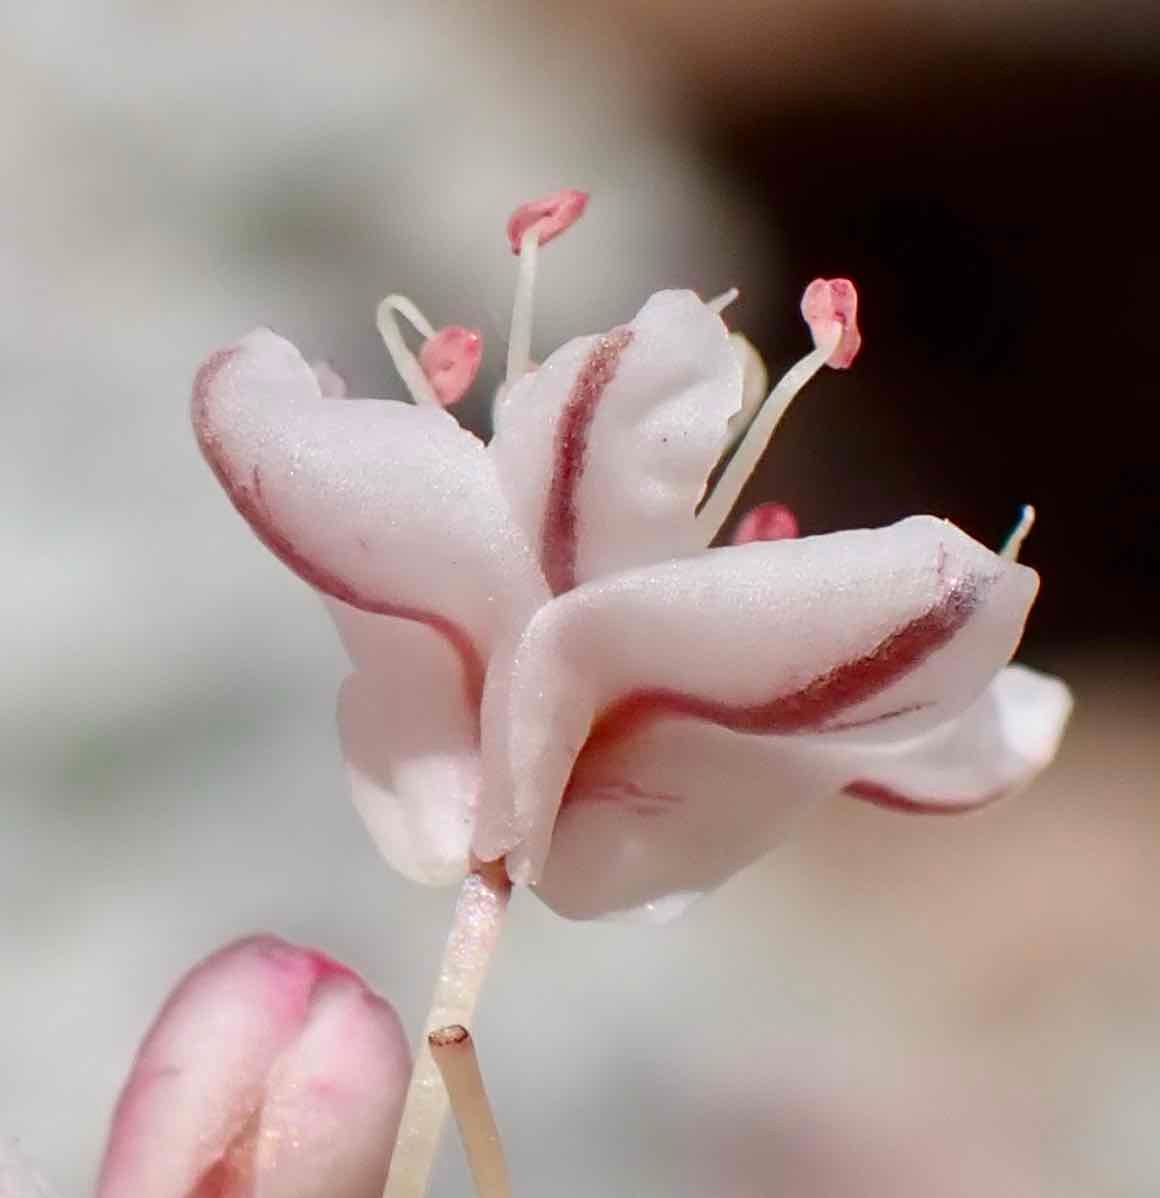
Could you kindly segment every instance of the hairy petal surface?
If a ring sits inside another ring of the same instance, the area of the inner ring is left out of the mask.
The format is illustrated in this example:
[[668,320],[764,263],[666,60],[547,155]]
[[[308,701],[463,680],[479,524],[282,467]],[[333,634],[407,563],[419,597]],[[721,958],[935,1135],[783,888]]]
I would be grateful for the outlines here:
[[[308,1176],[320,1151],[333,1167],[330,1194],[337,1198],[365,1198],[366,1142],[372,1132],[389,1153],[409,1074],[407,1043],[392,1009],[369,993],[354,974],[319,953],[296,948],[269,936],[258,936],[227,946],[193,969],[173,992],[142,1045],[116,1111],[96,1196],[105,1198],[260,1198],[273,1183],[269,1161],[286,1175],[298,1169]],[[389,1096],[379,1105],[364,1111],[373,1086]],[[323,1150],[318,1145],[320,1130],[310,1122],[316,1115],[328,1143]],[[297,1136],[284,1134],[292,1118]],[[287,1079],[300,1091],[288,1097]],[[277,1134],[263,1132],[264,1118]],[[342,1043],[333,1031],[336,1024],[342,1027]]]
[[483,816],[521,831],[526,843],[510,860],[518,880],[534,880],[547,856],[553,821],[580,750],[608,744],[661,717],[682,717],[754,734],[902,739],[944,722],[973,702],[1017,646],[1038,583],[1034,571],[1001,559],[946,522],[918,516],[883,529],[728,547],[589,583],[538,611],[513,652],[502,704],[510,728],[502,759],[490,751],[485,761]]
[[894,744],[879,744],[839,750],[850,775],[841,786],[844,794],[897,810],[932,814],[966,811],[1004,797],[1023,787],[1054,758],[1073,703],[1068,688],[1062,681],[1016,664],[1003,670],[974,704],[957,718],[914,739]]
[[690,291],[668,291],[654,294],[631,323],[602,336],[575,339],[514,385],[499,409],[499,423],[490,451],[516,516],[538,554],[546,578],[556,594],[603,574],[696,551],[703,547],[693,518],[707,479],[727,440],[729,419],[741,407],[742,371],[721,319]]
[[317,590],[364,611],[425,622],[448,638],[463,661],[465,675],[478,693],[487,652],[498,635],[523,620],[545,592],[535,564],[513,523],[484,446],[443,410],[394,402],[323,396],[317,377],[293,345],[268,330],[257,330],[231,348],[216,353],[202,366],[195,383],[191,415],[202,451],[235,506],[270,549]]
[[357,670],[344,682],[339,699],[339,726],[354,802],[382,854],[395,869],[417,882],[440,884],[460,880],[467,871],[474,810],[479,788],[479,711],[463,701],[459,663],[444,639],[417,623],[375,617],[332,601],[329,605]]

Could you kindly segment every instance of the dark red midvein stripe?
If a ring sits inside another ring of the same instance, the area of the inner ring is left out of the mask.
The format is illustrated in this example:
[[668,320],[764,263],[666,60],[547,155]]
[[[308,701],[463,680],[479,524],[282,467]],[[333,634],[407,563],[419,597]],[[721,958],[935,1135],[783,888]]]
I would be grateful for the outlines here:
[[216,352],[201,366],[195,378],[192,402],[193,425],[202,453],[230,500],[261,541],[286,565],[314,588],[355,608],[374,614],[410,620],[426,625],[446,639],[460,660],[466,698],[471,710],[478,711],[482,697],[484,674],[482,656],[467,632],[451,620],[432,612],[414,606],[377,600],[364,596],[342,578],[311,561],[300,552],[289,537],[278,528],[263,498],[261,474],[257,466],[252,467],[249,480],[243,482],[234,474],[220,438],[213,427],[211,413],[211,392],[217,377],[239,351],[234,347]]
[[968,622],[990,580],[970,577],[950,581],[940,599],[930,610],[895,630],[869,653],[817,677],[800,690],[756,704],[731,704],[664,688],[644,688],[625,695],[610,705],[596,720],[588,743],[620,739],[647,721],[664,716],[681,716],[705,720],[739,732],[781,734],[827,730],[824,726],[842,712],[875,696],[947,643]]
[[856,779],[843,787],[842,793],[887,809],[911,813],[940,815],[965,813],[994,802],[1005,794],[1005,790],[1001,789],[986,793],[977,799],[965,800],[960,799],[940,800],[934,798],[909,796],[883,784],[863,779]]
[[928,701],[911,704],[870,717],[846,721],[827,722],[825,732],[848,731],[874,727],[913,713],[927,709],[931,705]]
[[553,594],[560,594],[575,587],[579,516],[577,508],[577,491],[585,469],[590,428],[603,394],[615,376],[622,354],[633,338],[633,330],[622,326],[600,338],[582,365],[561,412],[555,436],[553,472],[547,498],[541,536],[541,566]]

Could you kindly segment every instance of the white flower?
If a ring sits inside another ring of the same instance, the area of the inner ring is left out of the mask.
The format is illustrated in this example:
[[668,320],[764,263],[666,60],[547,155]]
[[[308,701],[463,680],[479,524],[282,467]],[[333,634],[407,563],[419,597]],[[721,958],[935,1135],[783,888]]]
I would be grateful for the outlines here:
[[[527,374],[532,269],[525,260],[505,386],[489,446],[467,431],[416,381],[417,404],[338,398],[288,342],[264,329],[208,359],[194,385],[194,423],[204,453],[238,510],[276,555],[326,596],[355,667],[339,698],[342,738],[357,805],[386,858],[409,877],[436,883],[458,879],[477,861],[505,860],[509,874],[567,916],[586,917],[649,905],[668,912],[677,898],[707,891],[771,848],[789,815],[824,797],[844,795],[914,811],[963,811],[1016,789],[1052,758],[1071,702],[1062,683],[1009,663],[1037,588],[1036,573],[928,515],[887,527],[796,539],[784,520],[750,522],[742,544],[709,549],[789,400],[822,365],[848,366],[859,345],[852,285],[817,279],[802,301],[816,346],[769,394],[723,471],[718,462],[735,436],[751,349],[732,341],[717,309],[686,290],[656,293],[627,326],[570,342]],[[510,233],[524,260],[562,226],[558,196]],[[407,305],[393,297],[383,314],[404,372],[423,373],[390,320]]]

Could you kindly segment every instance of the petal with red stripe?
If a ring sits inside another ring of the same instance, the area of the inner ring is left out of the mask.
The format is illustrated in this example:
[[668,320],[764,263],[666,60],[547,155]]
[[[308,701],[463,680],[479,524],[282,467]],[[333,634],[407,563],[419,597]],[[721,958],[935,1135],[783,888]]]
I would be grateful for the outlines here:
[[[943,723],[971,704],[1013,653],[1038,584],[1034,571],[1001,559],[951,525],[930,517],[916,517],[884,529],[727,547],[592,582],[539,609],[503,669],[496,671],[498,699],[484,704],[502,708],[508,729],[502,754],[486,743],[480,853],[517,834],[525,842],[510,860],[521,880],[535,878],[547,856],[553,822],[578,756],[614,743],[663,717],[707,722],[739,733],[818,737],[823,741],[897,741]],[[503,832],[488,838],[492,823]]]
[[572,340],[513,386],[498,409],[498,425],[490,450],[517,518],[539,555],[544,574],[555,594],[607,573],[700,550],[704,540],[693,519],[707,480],[727,441],[729,419],[741,407],[742,371],[721,318],[689,291],[671,291],[654,294],[631,323],[602,336]]

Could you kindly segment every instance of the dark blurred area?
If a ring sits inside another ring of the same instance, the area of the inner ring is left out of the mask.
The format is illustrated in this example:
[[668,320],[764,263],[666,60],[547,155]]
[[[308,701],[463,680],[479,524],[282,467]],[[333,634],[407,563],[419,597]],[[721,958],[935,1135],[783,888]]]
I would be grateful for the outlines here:
[[[787,419],[749,493],[790,502],[808,531],[879,524],[920,509],[949,517],[986,543],[1000,544],[1025,501],[1035,504],[1040,519],[1024,556],[1046,579],[1030,632],[1033,643],[1084,645],[1133,638],[1156,644],[1160,580],[1160,464],[1156,384],[1149,370],[1155,281],[1160,274],[1160,186],[1153,165],[1160,114],[1160,20],[1154,7],[1111,4],[1080,11],[1072,5],[888,6],[873,3],[803,5],[638,3],[619,30],[675,95],[704,152],[765,218],[730,319],[754,340],[776,374],[801,340],[793,294],[816,275],[849,275],[859,286],[866,348],[849,377],[823,376]],[[597,42],[611,35],[592,22]]]
[[782,268],[787,279],[846,272],[860,284],[868,345],[842,406],[786,429],[812,464],[797,500],[813,527],[847,527],[894,518],[919,506],[950,517],[983,540],[998,545],[1024,501],[1035,503],[1040,519],[1025,556],[1048,580],[1035,614],[1034,636],[1073,643],[1128,637],[1160,640],[1160,482],[1156,383],[1148,368],[1154,333],[1150,299],[1160,267],[1153,213],[1160,209],[1160,183],[1147,165],[1160,116],[1155,69],[1011,49],[950,57],[904,87],[868,98],[780,108],[764,116],[740,114],[709,135],[715,148],[778,215]]

